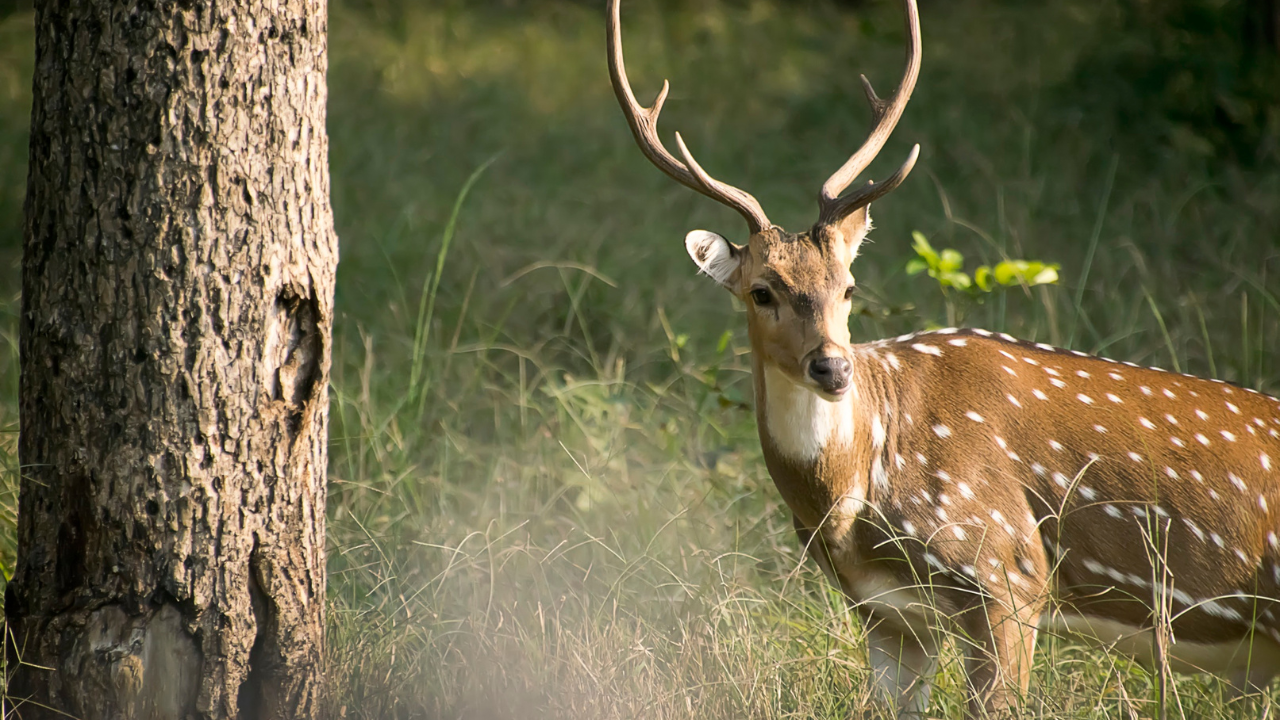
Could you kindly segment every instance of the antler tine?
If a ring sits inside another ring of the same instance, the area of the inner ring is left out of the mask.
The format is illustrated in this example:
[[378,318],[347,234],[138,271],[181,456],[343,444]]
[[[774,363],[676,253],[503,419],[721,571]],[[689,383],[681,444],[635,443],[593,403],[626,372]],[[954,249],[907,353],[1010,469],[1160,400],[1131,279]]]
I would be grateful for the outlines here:
[[865,75],[860,78],[872,112],[872,128],[862,146],[823,185],[819,199],[820,211],[819,223],[824,224],[836,222],[855,210],[867,205],[883,196],[898,186],[912,169],[918,156],[919,144],[914,147],[905,163],[883,183],[871,183],[843,198],[839,196],[880,152],[898,122],[915,86],[921,63],[921,41],[918,9],[915,0],[904,0],[907,30],[906,65],[903,77],[893,95],[887,101],[878,97]]
[[666,80],[652,107],[646,108],[638,104],[627,78],[623,56],[620,28],[620,0],[609,0],[607,24],[608,63],[613,89],[637,143],[645,156],[656,166],[673,179],[698,192],[731,207],[743,216],[753,234],[772,227],[759,202],[747,192],[716,180],[702,170],[677,135],[681,151],[689,165],[682,163],[669,153],[662,143],[657,131],[657,124],[661,110],[669,91],[669,84]]

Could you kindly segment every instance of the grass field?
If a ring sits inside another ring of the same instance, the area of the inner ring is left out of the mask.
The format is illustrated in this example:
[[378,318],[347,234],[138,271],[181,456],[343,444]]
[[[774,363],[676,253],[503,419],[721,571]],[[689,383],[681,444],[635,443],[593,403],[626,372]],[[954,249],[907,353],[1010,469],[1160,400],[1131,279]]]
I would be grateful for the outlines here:
[[[789,518],[762,464],[752,416],[745,327],[726,294],[695,274],[681,244],[685,231],[703,226],[740,239],[741,219],[662,177],[637,151],[611,95],[604,63],[602,3],[366,0],[332,6],[330,99],[333,199],[342,244],[331,412],[329,650],[333,713],[348,718],[839,718],[868,706],[860,629],[813,566],[802,561]],[[952,321],[1280,392],[1280,168],[1238,165],[1186,144],[1184,128],[1145,136],[1117,131],[1097,109],[1122,99],[1090,94],[1079,63],[1115,26],[1109,12],[1083,0],[1034,3],[926,2],[924,67],[915,98],[874,174],[889,173],[914,141],[924,148],[911,180],[876,208],[877,231],[854,270],[860,292],[853,336],[865,340]],[[680,131],[712,174],[754,192],[775,221],[794,230],[813,222],[818,186],[860,142],[868,119],[856,76],[865,71],[886,93],[901,72],[901,19],[895,3],[875,2],[844,11],[829,3],[773,0],[632,2],[624,7],[629,72],[644,103],[668,76],[674,85],[662,126]],[[31,14],[0,17],[0,558],[11,567],[16,484],[18,263],[31,69]],[[1046,718],[1147,716],[1155,696],[1151,676],[1117,657],[1046,639],[1036,670],[1031,708]],[[916,230],[978,263],[1022,256],[1061,263],[1061,285],[993,295],[980,304],[904,271]],[[1216,683],[1206,678],[1178,678],[1171,715],[1214,717],[1230,712]],[[963,702],[956,662],[949,662],[930,713],[955,718]]]

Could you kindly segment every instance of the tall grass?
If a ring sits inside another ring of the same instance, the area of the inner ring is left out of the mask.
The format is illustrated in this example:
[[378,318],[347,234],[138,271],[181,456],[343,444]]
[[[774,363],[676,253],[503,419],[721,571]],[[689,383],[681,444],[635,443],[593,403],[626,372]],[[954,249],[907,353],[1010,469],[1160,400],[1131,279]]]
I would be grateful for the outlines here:
[[[330,123],[334,203],[342,244],[333,366],[329,524],[331,705],[336,716],[368,718],[844,717],[869,706],[860,626],[796,546],[790,520],[761,462],[751,410],[745,329],[730,299],[694,272],[679,240],[694,227],[741,233],[738,217],[663,178],[637,152],[609,90],[603,54],[603,13],[594,4],[368,0],[331,7]],[[870,339],[944,322],[950,312],[965,323],[1280,392],[1280,303],[1277,280],[1280,173],[1128,146],[1081,112],[1074,71],[1108,20],[1092,3],[1070,1],[1034,7],[997,2],[929,3],[924,10],[925,63],[914,101],[874,173],[883,174],[918,140],[925,151],[912,179],[874,209],[878,230],[854,269],[860,291],[854,337]],[[818,185],[859,143],[867,122],[857,72],[887,91],[901,72],[901,20],[894,2],[842,10],[826,2],[626,2],[624,6],[629,73],[644,102],[668,76],[674,85],[662,127],[680,130],[709,171],[756,194],[775,220],[794,230],[812,222]],[[17,44],[0,47],[0,205],[0,296],[7,298],[0,356],[0,456],[9,488],[15,483],[16,270],[20,223],[10,191],[24,179],[27,59],[7,47],[30,46],[30,14],[2,21]],[[1048,637],[1036,666],[1032,707],[1042,717],[1121,717],[1148,712],[1157,695],[1153,676],[1117,657]],[[944,296],[924,278],[905,275],[912,229],[983,262],[1028,256],[1062,263],[1062,286],[1001,294],[979,302]],[[1186,715],[1234,712],[1210,678],[1177,677],[1170,690]],[[964,701],[956,660],[949,654],[931,714],[955,718]]]

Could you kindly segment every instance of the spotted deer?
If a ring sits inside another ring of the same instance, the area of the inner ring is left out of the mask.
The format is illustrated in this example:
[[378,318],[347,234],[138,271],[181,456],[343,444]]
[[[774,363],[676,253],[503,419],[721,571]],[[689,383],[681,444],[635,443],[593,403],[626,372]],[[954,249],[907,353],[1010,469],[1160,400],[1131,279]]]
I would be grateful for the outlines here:
[[[642,153],[671,178],[740,212],[751,233],[743,246],[701,229],[688,234],[685,246],[698,268],[746,304],[759,435],[767,467],[790,510],[801,542],[866,623],[873,682],[882,700],[904,718],[925,713],[941,636],[961,638],[972,716],[1011,709],[1026,691],[1037,632],[1071,632],[1151,662],[1156,648],[1174,669],[1222,674],[1238,689],[1260,688],[1280,670],[1280,490],[1280,401],[1246,388],[1029,342],[979,329],[946,329],[854,345],[848,327],[854,280],[849,270],[871,225],[869,205],[897,187],[914,167],[919,145],[887,180],[843,193],[881,150],[909,101],[921,63],[921,39],[916,1],[905,0],[907,48],[905,73],[892,97],[880,99],[863,76],[873,124],[865,143],[821,186],[818,220],[807,232],[789,233],[770,222],[754,196],[708,176],[676,133],[681,162],[658,139],[657,121],[669,88],[666,82],[650,109],[638,104],[626,76],[621,43],[619,0],[608,0],[608,62],[613,88]],[[1151,630],[1157,625],[1169,634],[1163,644]]]

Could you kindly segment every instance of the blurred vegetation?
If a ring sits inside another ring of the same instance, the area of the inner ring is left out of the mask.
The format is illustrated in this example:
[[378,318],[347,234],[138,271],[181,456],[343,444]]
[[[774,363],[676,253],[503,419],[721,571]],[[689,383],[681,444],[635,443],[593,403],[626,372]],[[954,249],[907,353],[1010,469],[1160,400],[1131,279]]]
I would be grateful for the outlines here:
[[1160,151],[1219,160],[1225,158],[1254,166],[1280,163],[1280,55],[1276,34],[1280,27],[1280,5],[1273,0],[1178,0],[1174,2],[1120,0],[1104,13],[1092,46],[1084,55],[1068,85],[1085,114],[1094,115],[1099,130],[1143,152]]
[[[725,293],[694,273],[680,239],[697,226],[741,238],[741,219],[665,178],[637,152],[610,91],[604,64],[602,3],[564,0],[340,0],[331,7],[330,135],[334,205],[342,244],[333,368],[329,523],[332,710],[338,718],[844,717],[867,704],[859,628],[817,572],[800,559],[789,519],[761,463],[752,417],[745,327]],[[852,331],[862,341],[947,322],[957,299],[924,274],[908,275],[913,232],[984,267],[1010,267],[1023,257],[1057,266],[1058,285],[1017,286],[962,307],[964,323],[1116,357],[1227,379],[1274,394],[1280,391],[1280,171],[1275,160],[1270,92],[1243,53],[1213,55],[1233,26],[1232,7],[1161,40],[1179,16],[1171,4],[933,0],[923,5],[924,69],[912,103],[872,177],[897,165],[913,141],[924,146],[913,178],[875,208],[877,228],[854,269],[860,293]],[[773,219],[794,230],[813,222],[818,185],[860,143],[868,118],[857,73],[888,89],[901,73],[902,21],[897,3],[808,0],[626,0],[623,20],[629,72],[644,103],[671,78],[663,135],[679,129],[710,172],[757,195]],[[11,563],[16,454],[18,260],[30,95],[31,12],[0,12],[0,476],[0,559]],[[1126,661],[1048,638],[1036,670],[1036,712],[1045,718],[1146,714],[1152,679]],[[1182,677],[1175,686],[1180,710],[1212,718],[1233,712],[1213,681]],[[948,662],[930,715],[956,717],[961,696],[954,662]]]

